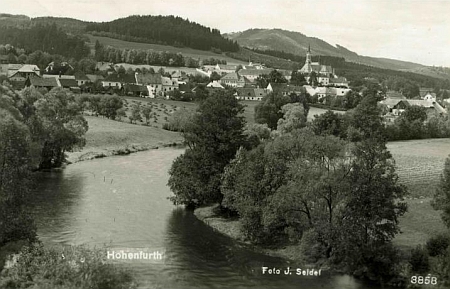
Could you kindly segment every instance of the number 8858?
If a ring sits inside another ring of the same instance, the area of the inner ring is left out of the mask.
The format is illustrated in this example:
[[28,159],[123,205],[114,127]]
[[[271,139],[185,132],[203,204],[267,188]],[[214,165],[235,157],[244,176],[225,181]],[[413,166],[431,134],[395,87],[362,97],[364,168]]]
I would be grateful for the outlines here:
[[437,277],[433,277],[429,276],[425,277],[421,276],[412,276],[410,282],[412,283],[410,284],[426,285],[430,284],[432,285],[436,285],[437,283]]

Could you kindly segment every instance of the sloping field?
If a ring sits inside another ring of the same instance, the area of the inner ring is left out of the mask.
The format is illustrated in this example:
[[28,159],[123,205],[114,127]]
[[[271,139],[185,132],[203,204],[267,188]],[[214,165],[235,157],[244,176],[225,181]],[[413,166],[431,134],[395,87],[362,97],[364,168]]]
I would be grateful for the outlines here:
[[433,197],[435,187],[439,180],[444,167],[445,160],[450,154],[450,139],[427,139],[425,140],[420,140],[393,142],[388,143],[387,147],[392,154],[396,162],[397,170],[401,182],[407,185],[410,189],[412,197]]
[[410,141],[390,142],[387,146],[396,161],[397,171],[401,182],[406,185],[410,193],[407,199],[408,207],[408,211],[400,220],[400,226],[402,234],[397,235],[393,243],[405,250],[409,250],[417,245],[426,243],[429,238],[438,233],[444,232],[447,230],[442,221],[440,216],[440,212],[432,209],[431,202],[444,167],[445,160],[450,153],[450,139],[429,139],[427,140],[416,140]]
[[86,145],[81,151],[69,153],[69,161],[74,162],[99,157],[132,152],[182,142],[181,134],[147,126],[135,125],[123,122],[110,120],[103,117],[85,116],[90,128],[86,134]]
[[200,58],[200,59],[213,58],[224,60],[226,60],[228,64],[249,64],[242,61],[231,58],[224,55],[214,53],[210,51],[206,51],[198,50],[190,48],[181,48],[169,46],[154,44],[145,43],[131,42],[105,37],[97,36],[86,34],[86,35],[90,40],[90,45],[92,49],[97,39],[101,44],[106,46],[109,45],[121,49],[135,49],[144,50],[165,51],[178,53],[182,53],[184,57],[185,56],[191,57],[195,59]]

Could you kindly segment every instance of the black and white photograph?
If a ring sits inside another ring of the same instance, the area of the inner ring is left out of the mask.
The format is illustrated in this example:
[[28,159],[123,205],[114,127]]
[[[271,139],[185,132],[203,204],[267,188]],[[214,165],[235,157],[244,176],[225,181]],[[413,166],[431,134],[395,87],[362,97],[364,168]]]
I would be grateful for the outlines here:
[[0,289],[326,289],[450,289],[450,1],[438,0],[221,0],[0,0]]

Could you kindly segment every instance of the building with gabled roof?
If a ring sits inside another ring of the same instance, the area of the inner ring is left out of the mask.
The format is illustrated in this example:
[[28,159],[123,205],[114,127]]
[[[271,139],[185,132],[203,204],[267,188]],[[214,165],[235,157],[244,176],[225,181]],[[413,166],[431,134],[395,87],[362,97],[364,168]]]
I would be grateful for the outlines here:
[[40,76],[40,70],[38,66],[37,65],[25,64],[26,65],[21,65],[19,69],[15,70],[12,69],[8,71],[9,76],[9,80],[14,81],[26,81],[27,78],[31,76]]
[[290,93],[294,93],[298,95],[306,92],[305,88],[301,86],[292,85],[285,83],[269,83],[267,87],[267,91],[270,92],[280,93],[285,96],[292,94]]
[[102,80],[102,86],[106,88],[111,88],[122,89],[125,84],[132,84],[136,83],[136,81],[134,75],[128,74],[111,74],[106,77],[106,78]]
[[161,74],[157,73],[152,74],[150,73],[143,74],[141,73],[135,73],[135,76],[136,84],[146,86],[148,91],[148,97],[153,98],[164,95],[163,94],[163,82]]
[[225,75],[219,80],[221,85],[224,86],[235,87],[243,87],[247,85],[252,83],[245,77],[240,75],[236,72],[232,72]]
[[225,88],[221,85],[219,81],[213,81],[206,85],[207,88],[212,88],[223,89]]
[[44,88],[48,90],[50,90],[53,88],[58,87],[60,86],[55,78],[43,78],[36,76],[29,76],[25,82],[25,85],[26,87],[33,86],[37,88]]
[[259,88],[237,88],[236,90],[235,97],[240,100],[253,100],[260,101],[268,94],[268,90],[267,89]]

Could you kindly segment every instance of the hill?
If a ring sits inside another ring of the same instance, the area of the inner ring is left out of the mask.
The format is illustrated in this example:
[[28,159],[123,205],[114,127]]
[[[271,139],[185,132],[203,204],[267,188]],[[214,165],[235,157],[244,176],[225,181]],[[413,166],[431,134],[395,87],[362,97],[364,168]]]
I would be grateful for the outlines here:
[[180,17],[170,16],[131,16],[108,22],[96,23],[89,23],[86,27],[86,32],[93,32],[102,33],[101,36],[107,36],[124,40],[156,44],[171,45],[179,47],[188,47],[201,50],[224,51],[238,51],[240,46],[234,41],[223,37],[218,29],[206,27],[199,24]]
[[226,60],[228,64],[245,64],[246,62],[231,58],[222,54],[218,54],[210,51],[200,50],[186,47],[182,48],[166,45],[155,44],[126,41],[112,38],[86,34],[90,41],[91,50],[93,50],[95,42],[98,41],[102,44],[106,46],[111,46],[120,49],[152,50],[157,51],[165,51],[169,52],[180,53],[186,57],[191,57],[195,59],[206,59],[213,58],[222,60]]
[[371,66],[388,69],[403,70],[411,70],[423,67],[423,65],[415,63],[396,60],[391,59],[362,56],[339,45],[334,46],[318,38],[313,37],[309,37],[301,33],[279,29],[250,29],[245,31],[236,33],[224,34],[225,37],[235,41],[242,46],[254,49],[265,50],[278,50],[302,56],[304,56],[309,44],[311,46],[312,54],[317,55],[343,57],[348,61]]

